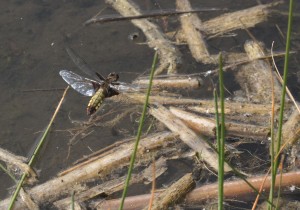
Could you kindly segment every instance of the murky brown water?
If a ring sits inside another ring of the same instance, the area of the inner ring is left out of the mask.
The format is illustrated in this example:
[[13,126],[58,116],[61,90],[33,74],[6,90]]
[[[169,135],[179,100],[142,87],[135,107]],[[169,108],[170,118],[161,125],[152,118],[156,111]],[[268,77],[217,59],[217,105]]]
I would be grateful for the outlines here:
[[[62,94],[62,91],[34,92],[22,92],[23,90],[61,88],[66,87],[66,83],[62,80],[58,73],[61,68],[80,72],[70,59],[64,49],[67,44],[73,48],[94,69],[105,75],[113,71],[118,72],[122,81],[130,82],[137,76],[150,68],[154,52],[145,45],[138,45],[128,39],[129,34],[139,31],[129,22],[117,22],[83,27],[81,24],[107,6],[103,1],[82,0],[68,1],[51,1],[41,0],[29,1],[13,0],[13,1],[0,1],[0,66],[1,70],[0,86],[1,90],[0,103],[1,119],[0,146],[18,155],[26,156],[49,121]],[[110,128],[95,128],[93,134],[73,146],[69,160],[64,161],[67,155],[68,133],[57,131],[73,127],[68,117],[69,112],[72,119],[77,120],[87,120],[86,108],[89,98],[82,96],[71,89],[56,119],[51,133],[48,137],[48,143],[35,167],[41,171],[40,178],[41,182],[48,179],[62,169],[67,167],[70,163],[86,154],[91,153],[90,148],[94,151],[124,137],[120,132],[115,136]],[[261,24],[251,31],[258,40],[265,42],[266,46],[270,46],[273,40],[278,44],[276,48],[284,50],[283,43],[274,25],[276,22],[285,33],[287,16],[279,21],[278,17],[271,21],[273,25],[267,24]],[[241,43],[250,38],[245,31],[237,31],[237,37],[212,40],[208,42],[211,52],[232,49],[232,45],[238,51],[242,49]],[[228,1],[212,1],[208,3],[192,1],[195,5],[200,4],[206,7],[225,7],[235,10],[255,5],[254,1]],[[0,171],[0,197],[5,197],[13,183],[8,176]],[[191,73],[198,72],[203,66],[194,62],[190,57],[185,47],[181,47],[189,64],[184,67],[184,71]],[[140,5],[144,10],[159,9],[150,1],[143,1]],[[161,8],[174,8],[173,1],[158,1]],[[296,82],[296,77],[291,78],[292,90],[297,97],[299,92]],[[204,13],[200,16],[206,20],[218,13]],[[103,15],[117,13],[112,9],[108,8],[103,11]],[[295,30],[299,30],[299,17],[294,20]],[[296,72],[296,63],[291,63],[291,70]],[[287,5],[281,5],[280,9],[287,12]],[[169,27],[172,27],[172,21],[176,18],[171,18]],[[131,130],[137,130],[137,123],[131,125],[136,127]],[[122,130],[122,124],[117,128]]]

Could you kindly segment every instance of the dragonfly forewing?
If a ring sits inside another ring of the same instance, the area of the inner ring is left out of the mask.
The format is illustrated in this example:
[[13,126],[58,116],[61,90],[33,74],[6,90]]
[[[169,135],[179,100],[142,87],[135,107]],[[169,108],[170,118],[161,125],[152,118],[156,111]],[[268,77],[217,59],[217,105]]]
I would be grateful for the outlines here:
[[82,94],[86,96],[93,96],[95,93],[95,88],[93,84],[98,83],[98,82],[82,77],[70,71],[65,70],[61,70],[59,73],[62,77],[73,89]]

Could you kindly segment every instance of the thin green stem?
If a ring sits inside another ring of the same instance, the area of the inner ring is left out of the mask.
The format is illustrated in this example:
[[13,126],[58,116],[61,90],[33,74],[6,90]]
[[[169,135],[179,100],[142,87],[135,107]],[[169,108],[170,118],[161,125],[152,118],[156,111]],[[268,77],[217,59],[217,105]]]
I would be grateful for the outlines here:
[[11,174],[1,163],[0,165],[0,169],[2,169],[5,173],[9,175],[12,180],[16,183],[19,181],[12,175],[14,174]]
[[[287,32],[286,44],[285,59],[284,65],[283,82],[282,86],[281,103],[279,115],[279,122],[277,136],[276,155],[277,157],[280,150],[282,137],[283,116],[285,102],[286,88],[288,71],[289,59],[290,46],[291,34],[292,27],[293,9],[293,0],[290,0],[289,9],[288,25]],[[276,177],[278,165],[278,160],[276,160],[274,166],[272,173],[272,186],[275,186],[276,181]],[[268,208],[270,209],[273,207],[269,206]]]
[[[59,109],[60,109],[61,105],[69,87],[69,85],[65,90],[63,95],[52,117],[48,125],[35,150],[29,161],[28,166],[31,167],[36,157],[40,150],[40,149],[45,141],[46,137],[49,132],[50,129],[57,114]],[[23,183],[28,175],[27,173],[23,173],[22,177],[21,178],[18,183],[17,187],[10,201],[10,203],[8,209],[11,210],[13,207],[15,201],[20,191],[23,184]]]
[[213,91],[214,99],[215,111],[216,127],[216,138],[218,143],[217,147],[217,151],[219,150],[220,132],[219,114],[218,109],[219,111],[218,104],[218,96],[217,91],[214,87],[214,93]]
[[224,104],[224,93],[223,74],[223,70],[222,55],[220,52],[219,57],[219,84],[220,98],[221,118],[221,124],[220,135],[218,139],[218,150],[219,154],[218,159],[219,166],[218,170],[218,197],[219,195],[218,204],[218,209],[221,210],[223,209],[223,202],[224,188],[223,190],[224,184],[224,152],[225,132],[225,123]]
[[142,114],[139,122],[139,126],[133,152],[132,153],[127,177],[125,183],[121,201],[119,208],[119,210],[122,210],[124,205],[125,197],[126,199],[127,192],[129,185],[133,168],[139,143],[145,118],[147,109],[148,107],[149,98],[151,90],[153,77],[154,76],[155,68],[157,62],[158,54],[156,50],[153,61],[150,75],[149,84],[145,101]]
[[[289,58],[290,44],[291,34],[292,24],[293,4],[293,0],[290,0],[289,11],[288,27],[287,32],[286,48],[285,57],[284,67],[282,91],[281,100],[280,112],[279,117],[278,136],[277,146],[276,151],[278,153],[280,149],[282,136],[283,116],[285,100],[286,90],[287,77],[288,73]],[[276,170],[277,170],[278,164],[277,162],[275,169]]]
[[[271,76],[272,90],[272,105],[271,114],[270,135],[271,143],[270,147],[271,171],[271,183],[269,195],[269,200],[272,204],[273,202],[274,193],[275,185],[274,187],[275,181],[276,174],[275,176],[273,175],[275,164],[274,165],[275,155],[275,145],[274,136],[275,128],[274,124],[275,110],[275,97],[274,82],[273,71],[274,70],[270,69]],[[273,41],[271,49],[271,54],[273,54]]]

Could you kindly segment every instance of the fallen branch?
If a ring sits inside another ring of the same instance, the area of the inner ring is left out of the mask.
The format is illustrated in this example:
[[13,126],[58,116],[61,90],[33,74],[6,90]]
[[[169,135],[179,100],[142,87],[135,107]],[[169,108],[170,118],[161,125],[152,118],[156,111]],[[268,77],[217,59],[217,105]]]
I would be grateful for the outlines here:
[[[202,21],[198,18],[197,14],[189,14],[187,15],[181,15],[180,17],[181,27],[186,39],[190,50],[192,55],[195,59],[196,61],[204,63],[204,64],[215,63],[217,62],[217,60],[213,60],[209,53],[204,39],[199,28],[201,29]],[[191,10],[192,8],[188,0],[176,0],[176,5],[178,10]]]
[[288,120],[283,124],[282,133],[282,138],[283,144],[287,142],[291,145],[295,142],[300,138],[300,115],[298,110],[296,108],[290,116],[289,114]]
[[[212,149],[201,137],[197,135],[190,129],[179,119],[176,117],[168,110],[162,106],[157,104],[157,108],[150,108],[149,112],[152,115],[161,122],[167,126],[170,130],[176,134],[178,134],[181,140],[200,155],[206,163],[210,166],[216,171],[218,170],[218,160],[217,153],[214,151]],[[224,171],[227,172],[231,171],[231,168],[225,162],[224,167]]]
[[[163,96],[153,95],[149,99],[149,103],[152,104],[175,105],[182,105],[189,106],[188,108],[191,110],[206,113],[215,113],[214,108],[214,100],[204,100],[184,98],[179,98]],[[244,113],[253,114],[266,115],[270,113],[271,107],[270,105],[264,104],[241,103],[239,102],[226,101],[225,106],[225,114],[239,114]],[[145,96],[146,95],[139,93],[132,93],[128,94],[122,94],[131,99],[129,103],[135,103],[142,104]],[[118,96],[111,99],[115,100],[119,100]],[[119,97],[122,97],[121,93]],[[278,110],[278,107],[275,108]]]
[[[189,112],[181,110],[181,109],[173,107],[169,107],[170,111],[177,117],[182,120],[191,128],[201,134],[203,134],[211,137],[215,137],[216,128],[216,124],[215,119],[211,119],[204,117],[198,116]],[[230,122],[226,121],[225,125],[226,129],[226,135],[230,137],[231,136],[244,137],[263,140],[267,140],[268,134],[269,136],[270,129],[269,127],[238,123]]]
[[[106,196],[109,196],[114,193],[123,189],[126,177],[127,176],[124,176],[119,178],[111,180],[107,182],[100,184],[81,192],[76,192],[75,196],[74,201],[78,203],[81,203],[102,194]],[[166,163],[166,159],[161,157],[155,162],[156,166],[155,177],[152,176],[152,165],[148,166],[145,170],[142,171],[137,174],[133,174],[130,183],[131,185],[137,183],[144,182],[151,183],[152,180],[157,178],[161,175],[167,170]],[[68,197],[61,200],[54,202],[54,204],[57,208],[62,209],[67,209],[71,204],[71,199]]]
[[266,21],[269,14],[268,8],[275,6],[281,2],[274,2],[276,3],[272,3],[263,5],[254,6],[254,7],[230,13],[224,14],[215,18],[212,19],[205,22],[199,26],[199,30],[203,31],[205,33],[210,36],[219,36],[225,33],[227,33],[234,30],[248,28],[253,27],[257,24]]
[[[197,89],[201,87],[203,83],[202,78],[193,76],[195,77],[177,76],[178,77],[171,76],[173,77],[161,78],[162,79],[158,78],[153,79],[152,83],[152,87],[155,88],[165,89],[168,88],[187,89]],[[133,81],[133,85],[134,84],[142,86],[145,86],[149,84],[149,79],[145,78],[146,79],[140,79],[138,78],[137,80]]]
[[[258,103],[271,103],[272,97],[271,99],[272,93],[272,85],[270,77],[271,77],[270,72],[272,72],[270,69],[271,67],[267,61],[261,60],[257,60],[257,58],[261,57],[266,55],[263,51],[263,46],[259,43],[252,41],[247,41],[244,46],[246,52],[249,58],[254,60],[248,64],[242,66],[239,70],[235,75],[236,79],[245,93],[248,93],[248,98],[252,101]],[[279,101],[279,97],[281,94],[281,87],[278,81],[274,79],[274,95],[277,96],[275,100]]]
[[[119,147],[114,149],[109,153],[105,156],[100,158],[95,157],[92,161],[88,161],[87,163],[82,163],[77,167],[65,173],[61,176],[48,181],[40,185],[36,186],[31,189],[27,191],[28,193],[38,205],[46,202],[50,202],[54,200],[63,195],[67,195],[71,193],[74,186],[84,182],[92,180],[108,173],[120,166],[128,165],[128,160],[132,151],[133,147],[133,143],[129,142]],[[145,152],[147,150],[151,150],[159,147],[167,141],[175,140],[174,139],[176,135],[169,132],[163,132],[141,139],[139,148],[138,153],[141,157]],[[21,200],[17,200],[14,206],[15,209],[23,209],[25,208],[24,204]],[[6,209],[10,200],[11,199],[7,198],[0,203],[0,209]]]

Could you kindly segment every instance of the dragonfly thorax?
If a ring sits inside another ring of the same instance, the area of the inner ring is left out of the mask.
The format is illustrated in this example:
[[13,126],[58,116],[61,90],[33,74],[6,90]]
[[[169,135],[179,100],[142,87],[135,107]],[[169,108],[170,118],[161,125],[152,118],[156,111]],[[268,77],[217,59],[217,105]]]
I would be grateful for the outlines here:
[[118,81],[119,77],[119,75],[117,73],[113,72],[111,73],[107,76],[107,81],[110,82],[114,82]]

